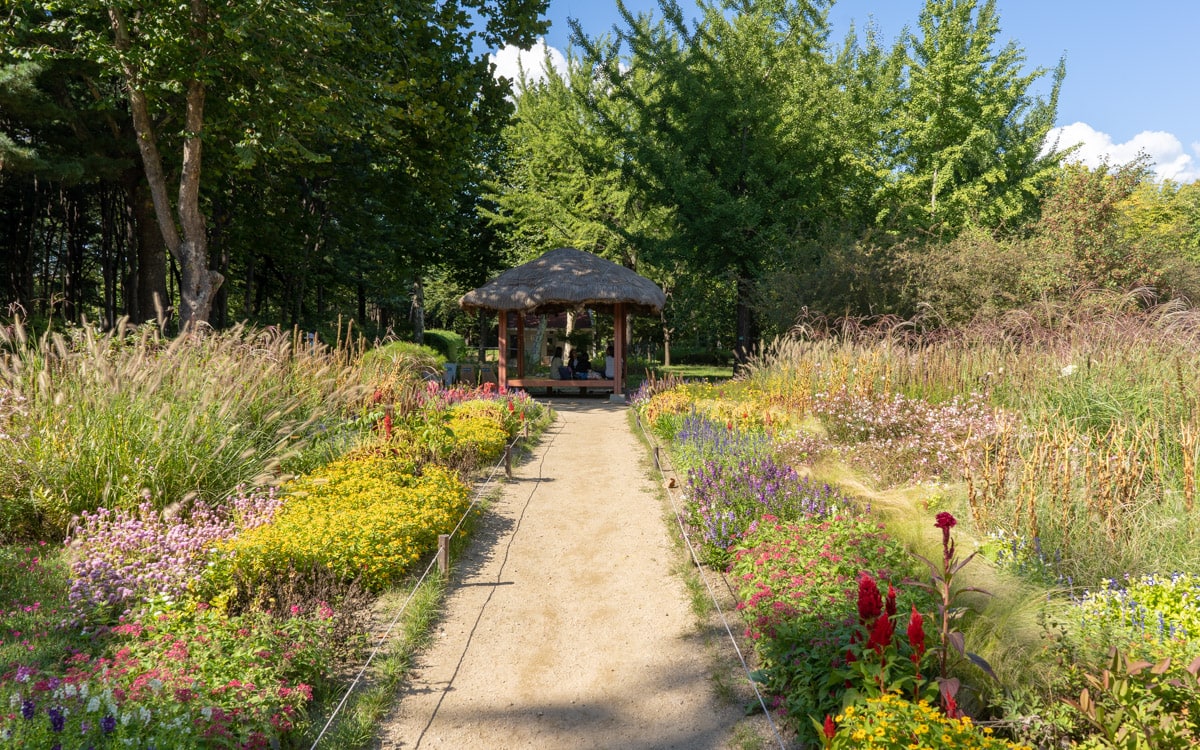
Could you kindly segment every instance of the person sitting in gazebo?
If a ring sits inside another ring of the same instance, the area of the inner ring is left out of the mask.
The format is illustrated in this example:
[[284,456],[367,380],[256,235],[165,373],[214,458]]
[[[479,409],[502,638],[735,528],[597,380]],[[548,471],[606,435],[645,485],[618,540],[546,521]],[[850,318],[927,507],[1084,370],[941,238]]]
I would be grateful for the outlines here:
[[582,348],[576,348],[572,353],[571,368],[574,379],[588,379],[589,375],[590,364],[588,358],[586,357]]
[[562,379],[571,377],[570,372],[564,365],[563,356],[563,346],[557,346],[551,359],[550,366],[550,377],[553,379]]

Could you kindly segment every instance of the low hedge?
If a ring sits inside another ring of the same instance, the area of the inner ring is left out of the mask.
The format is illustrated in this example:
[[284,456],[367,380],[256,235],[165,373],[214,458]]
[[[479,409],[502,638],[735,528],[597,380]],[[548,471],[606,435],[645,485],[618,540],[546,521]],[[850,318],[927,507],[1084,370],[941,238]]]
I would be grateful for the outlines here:
[[328,573],[344,581],[354,581],[370,592],[381,590],[407,573],[423,554],[436,547],[438,535],[451,532],[469,505],[469,488],[449,469],[427,464],[416,474],[410,462],[383,454],[370,454],[334,461],[319,471],[287,484],[285,504],[271,523],[246,531],[227,546],[230,579],[250,585],[269,582],[272,576],[289,569],[303,573]]

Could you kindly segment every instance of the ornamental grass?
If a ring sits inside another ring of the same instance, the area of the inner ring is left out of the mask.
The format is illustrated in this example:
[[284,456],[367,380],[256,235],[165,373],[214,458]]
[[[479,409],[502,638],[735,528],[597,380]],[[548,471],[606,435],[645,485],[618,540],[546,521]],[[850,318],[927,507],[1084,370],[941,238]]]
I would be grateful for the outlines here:
[[357,397],[352,372],[341,364],[342,354],[323,346],[305,346],[289,334],[238,327],[226,332],[165,338],[154,326],[134,328],[123,325],[105,334],[86,326],[34,338],[17,322],[0,330],[0,539],[63,538],[73,515],[103,507],[133,509],[147,500],[158,510],[189,496],[217,504],[240,484],[261,484],[287,470],[302,470],[321,458],[323,446],[350,442],[343,416]]

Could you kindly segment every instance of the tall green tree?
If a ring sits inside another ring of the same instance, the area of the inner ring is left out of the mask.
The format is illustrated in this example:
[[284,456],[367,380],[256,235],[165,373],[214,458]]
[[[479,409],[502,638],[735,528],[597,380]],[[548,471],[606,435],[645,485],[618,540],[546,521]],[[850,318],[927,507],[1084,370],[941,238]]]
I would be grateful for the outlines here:
[[1059,90],[1066,70],[1062,60],[1052,73],[1048,97],[1033,96],[1032,86],[1049,71],[1043,68],[1024,70],[1025,55],[1014,41],[1000,46],[1000,21],[994,0],[927,0],[918,20],[918,32],[905,32],[893,52],[892,68],[903,67],[898,100],[884,129],[888,134],[894,175],[877,198],[879,221],[901,230],[944,228],[952,233],[964,225],[1016,228],[1036,217],[1037,207],[1062,155],[1043,151],[1046,135],[1054,125]]
[[827,218],[847,180],[833,109],[836,76],[826,55],[827,3],[823,0],[762,0],[758,2],[700,2],[701,20],[690,29],[677,2],[661,0],[662,21],[634,16],[619,2],[624,24],[618,36],[620,54],[608,54],[580,34],[576,35],[589,56],[602,60],[604,78],[636,114],[640,127],[635,131],[612,129],[632,158],[628,172],[633,186],[649,204],[668,212],[672,228],[663,242],[647,243],[656,253],[655,265],[670,266],[670,259],[682,260],[692,272],[732,276],[736,288],[734,353],[744,363],[760,334],[753,303],[755,284],[779,257],[778,249],[812,234]]
[[[424,203],[451,207],[470,158],[471,131],[487,122],[504,90],[491,78],[487,58],[474,49],[512,43],[528,45],[544,27],[545,0],[462,0],[456,3],[427,0],[329,0],[319,3],[273,0],[250,4],[195,0],[177,3],[154,0],[45,0],[22,3],[22,23],[5,29],[4,46],[20,45],[25,56],[42,63],[72,59],[92,69],[97,80],[119,81],[162,239],[180,267],[183,324],[206,321],[223,278],[209,254],[210,229],[206,201],[214,155],[218,173],[269,159],[276,164],[322,163],[349,143],[370,142],[381,156],[391,154],[387,167],[416,186]],[[34,27],[68,41],[64,44],[45,44]]]

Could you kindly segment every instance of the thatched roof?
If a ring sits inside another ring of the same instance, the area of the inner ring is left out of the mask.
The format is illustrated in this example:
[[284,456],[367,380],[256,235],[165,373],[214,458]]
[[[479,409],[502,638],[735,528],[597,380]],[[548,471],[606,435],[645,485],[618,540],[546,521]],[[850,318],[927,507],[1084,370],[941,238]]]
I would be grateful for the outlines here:
[[560,248],[546,253],[539,258],[505,272],[483,286],[465,294],[459,301],[461,308],[470,311],[478,309],[535,312],[552,312],[585,307],[607,309],[618,303],[626,304],[631,313],[658,314],[665,304],[665,294],[656,284],[632,271],[594,254],[571,248]]

